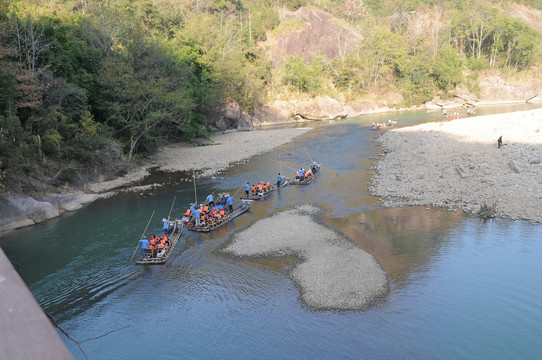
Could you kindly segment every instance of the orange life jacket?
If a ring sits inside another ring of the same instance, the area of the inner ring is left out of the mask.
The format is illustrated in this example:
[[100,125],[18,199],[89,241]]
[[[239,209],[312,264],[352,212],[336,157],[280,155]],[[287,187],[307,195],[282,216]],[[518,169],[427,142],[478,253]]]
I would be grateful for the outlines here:
[[185,213],[185,215],[191,215],[191,210],[189,209],[187,209]]

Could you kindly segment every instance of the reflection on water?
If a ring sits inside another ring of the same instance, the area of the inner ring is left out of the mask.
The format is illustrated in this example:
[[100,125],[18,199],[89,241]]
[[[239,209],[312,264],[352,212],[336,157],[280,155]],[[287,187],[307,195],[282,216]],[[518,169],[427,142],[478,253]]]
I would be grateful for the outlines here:
[[421,207],[410,207],[386,209],[377,209],[350,215],[344,218],[328,220],[331,225],[338,228],[364,249],[373,254],[381,263],[392,278],[403,277],[414,269],[427,264],[434,256],[438,255],[442,244],[449,236],[450,231],[460,225],[464,216],[462,212],[450,211],[446,209]]
[[[158,182],[167,177],[166,185],[146,193],[126,194],[97,202],[78,212],[0,238],[0,244],[10,259],[19,264],[25,280],[39,302],[75,339],[82,340],[130,325],[122,330],[82,345],[91,359],[195,358],[202,359],[277,358],[482,359],[537,358],[542,350],[538,335],[542,321],[542,290],[538,278],[542,271],[542,226],[518,221],[497,220],[482,222],[465,214],[436,208],[414,207],[381,210],[367,188],[372,172],[372,161],[380,152],[371,140],[376,135],[369,127],[372,120],[383,122],[389,115],[383,114],[335,122],[310,123],[315,129],[292,143],[233,167],[215,178],[198,180],[199,199],[214,191],[235,194],[246,181],[274,180],[278,171],[292,178],[297,169],[313,160],[322,164],[322,173],[310,186],[288,186],[264,201],[254,203],[249,212],[214,233],[202,234],[185,231],[167,263],[162,266],[136,266],[127,263],[152,212],[157,211],[147,234],[160,233],[160,218],[167,216],[175,195],[174,216],[182,214],[194,199],[193,186],[187,174],[156,174],[145,182]],[[270,215],[306,203],[321,207],[320,221],[341,231],[376,257],[391,276],[393,286],[388,297],[367,312],[310,311],[301,304],[298,290],[287,275],[297,260],[293,258],[249,260],[230,257],[219,252],[235,233]],[[431,113],[397,113],[399,124],[424,122],[436,117]],[[65,341],[77,358],[84,358],[75,345]]]

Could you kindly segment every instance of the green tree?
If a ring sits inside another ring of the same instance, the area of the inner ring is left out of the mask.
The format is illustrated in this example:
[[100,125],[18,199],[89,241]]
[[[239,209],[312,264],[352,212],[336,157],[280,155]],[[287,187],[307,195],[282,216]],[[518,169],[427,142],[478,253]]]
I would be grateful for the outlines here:
[[397,73],[404,64],[407,54],[407,49],[405,40],[401,35],[391,32],[388,28],[381,26],[376,26],[371,32],[368,38],[363,44],[361,52],[363,55],[363,60],[367,65],[365,68],[367,72],[364,77],[368,80],[368,84],[375,84],[381,79]]
[[321,88],[322,81],[321,76],[321,68],[318,64],[318,62],[313,62],[309,65],[306,65],[302,57],[289,55],[284,58],[284,74],[282,80],[282,84],[290,85],[303,92],[308,92],[317,93]]
[[439,88],[443,90],[450,90],[462,81],[462,75],[463,65],[460,57],[453,46],[448,45],[440,49],[434,62],[433,76],[436,80],[436,83]]

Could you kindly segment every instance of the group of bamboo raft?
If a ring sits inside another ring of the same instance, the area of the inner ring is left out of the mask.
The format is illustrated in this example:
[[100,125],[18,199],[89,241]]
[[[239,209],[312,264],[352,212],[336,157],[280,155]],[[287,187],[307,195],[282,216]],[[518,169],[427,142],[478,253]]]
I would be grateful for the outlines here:
[[[235,218],[244,213],[249,209],[253,201],[261,200],[280,188],[289,184],[296,185],[309,185],[320,172],[320,166],[313,161],[309,170],[300,169],[297,173],[295,181],[290,182],[289,178],[281,177],[279,172],[276,186],[271,186],[269,182],[264,184],[262,180],[258,185],[254,185],[247,190],[247,185],[245,185],[238,190],[245,189],[245,195],[240,197],[241,201],[235,209],[232,206],[232,199],[228,203],[228,198],[233,199],[227,194],[219,194],[216,204],[214,203],[212,194],[208,196],[204,204],[191,204],[191,208],[186,211],[182,219],[170,220],[171,211],[175,202],[176,196],[174,199],[167,219],[163,219],[163,224],[164,236],[167,236],[169,244],[165,243],[160,252],[143,248],[142,240],[146,239],[144,235],[146,232],[154,214],[152,214],[140,240],[142,251],[142,255],[140,259],[136,260],[135,264],[161,264],[165,263],[174,247],[181,236],[182,232],[185,227],[192,231],[201,232],[209,232],[218,228],[228,223]],[[196,208],[200,215],[199,221],[196,221]],[[132,261],[140,245],[138,244],[130,262]],[[229,211],[226,212],[227,205]]]

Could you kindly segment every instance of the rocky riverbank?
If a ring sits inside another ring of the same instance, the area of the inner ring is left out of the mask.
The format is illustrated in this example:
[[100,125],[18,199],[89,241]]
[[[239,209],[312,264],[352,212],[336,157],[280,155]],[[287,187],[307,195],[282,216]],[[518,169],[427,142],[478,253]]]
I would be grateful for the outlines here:
[[151,168],[169,172],[197,170],[203,176],[210,176],[226,169],[233,164],[249,158],[255,155],[266,152],[289,142],[311,130],[309,127],[302,129],[281,129],[235,132],[216,134],[207,142],[198,146],[187,144],[176,144],[162,148],[156,155],[146,160],[143,165],[137,168],[120,178],[87,185],[84,190],[66,190],[62,193],[31,197],[27,195],[13,194],[0,194],[0,233],[41,222],[56,217],[67,211],[74,211],[100,198],[109,197],[120,191],[140,191],[145,189],[139,186],[129,186],[149,175]]
[[[445,122],[431,123],[388,131],[378,138],[383,150],[381,158],[377,163],[370,190],[375,195],[381,197],[383,206],[392,207],[410,205],[430,205],[455,208],[483,216],[498,216],[506,218],[542,222],[542,109],[467,118]],[[503,146],[498,147],[497,140],[502,135]]]

